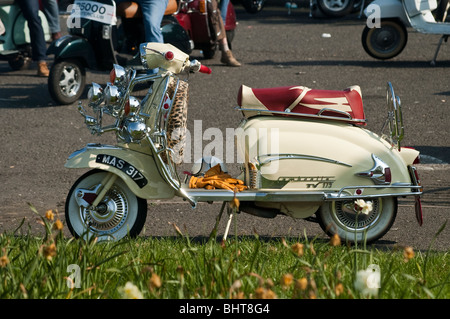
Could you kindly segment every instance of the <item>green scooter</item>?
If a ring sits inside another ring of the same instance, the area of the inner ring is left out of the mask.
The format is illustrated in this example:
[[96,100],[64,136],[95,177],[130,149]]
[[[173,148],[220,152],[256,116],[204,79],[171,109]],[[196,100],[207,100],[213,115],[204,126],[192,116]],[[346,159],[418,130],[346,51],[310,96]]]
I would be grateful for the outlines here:
[[[135,50],[144,40],[142,19],[133,18],[129,17],[129,6],[125,11],[123,6],[117,6],[114,0],[83,1],[76,0],[71,9],[71,13],[67,21],[68,35],[62,37],[50,45],[47,51],[47,55],[54,55],[54,62],[51,68],[48,83],[49,93],[55,102],[65,105],[74,103],[80,98],[84,91],[86,82],[86,69],[101,71],[109,71],[116,64],[127,67],[140,65],[139,56]],[[161,27],[165,43],[169,43],[190,55],[193,45],[188,34],[173,15],[176,9],[172,10],[168,8],[162,22]]]

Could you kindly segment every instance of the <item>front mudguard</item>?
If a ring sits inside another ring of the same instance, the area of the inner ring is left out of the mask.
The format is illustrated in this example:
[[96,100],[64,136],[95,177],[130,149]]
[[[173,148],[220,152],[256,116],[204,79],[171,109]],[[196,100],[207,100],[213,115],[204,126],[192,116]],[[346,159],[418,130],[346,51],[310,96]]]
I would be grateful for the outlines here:
[[364,15],[370,19],[380,18],[378,19],[397,19],[401,21],[406,27],[410,26],[409,20],[406,14],[403,6],[402,1],[382,0],[376,0],[371,2],[369,6],[364,9]]
[[73,58],[82,61],[85,67],[92,69],[96,68],[97,64],[94,51],[91,44],[88,41],[88,40],[82,37],[71,35],[66,35],[55,41],[51,43],[47,50],[47,55],[54,55],[55,61],[63,59],[69,59]]
[[66,162],[65,167],[70,168],[87,168],[104,170],[118,175],[127,185],[136,196],[146,199],[167,199],[175,197],[175,191],[164,180],[161,176],[154,160],[153,156],[122,147],[98,144],[88,144],[87,146],[71,154]]

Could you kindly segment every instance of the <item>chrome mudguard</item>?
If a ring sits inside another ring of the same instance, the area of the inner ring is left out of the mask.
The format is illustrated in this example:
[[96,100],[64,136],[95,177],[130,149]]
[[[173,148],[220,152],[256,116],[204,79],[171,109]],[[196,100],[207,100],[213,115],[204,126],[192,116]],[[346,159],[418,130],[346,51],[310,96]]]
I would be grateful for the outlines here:
[[137,196],[146,199],[165,199],[172,198],[176,195],[174,189],[170,187],[160,175],[153,156],[122,147],[116,146],[97,144],[88,144],[87,146],[71,154],[66,162],[65,167],[70,168],[84,168],[99,169],[111,172],[121,177],[133,193]]

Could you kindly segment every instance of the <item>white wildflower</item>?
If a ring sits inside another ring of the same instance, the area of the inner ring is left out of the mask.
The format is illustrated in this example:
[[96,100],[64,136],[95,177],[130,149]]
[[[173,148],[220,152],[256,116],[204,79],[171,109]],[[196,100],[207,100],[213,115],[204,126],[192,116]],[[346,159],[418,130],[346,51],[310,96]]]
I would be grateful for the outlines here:
[[118,288],[119,292],[122,296],[123,299],[143,299],[143,296],[137,286],[136,286],[131,282],[127,282],[124,287],[120,287]]
[[362,270],[358,271],[356,275],[356,279],[354,283],[355,289],[359,291],[363,296],[377,296],[380,285],[381,278],[379,265],[370,264],[366,270]]
[[355,201],[355,208],[363,214],[368,215],[371,211],[372,213],[373,207],[372,202],[368,201],[369,202],[365,202],[363,199],[359,199]]

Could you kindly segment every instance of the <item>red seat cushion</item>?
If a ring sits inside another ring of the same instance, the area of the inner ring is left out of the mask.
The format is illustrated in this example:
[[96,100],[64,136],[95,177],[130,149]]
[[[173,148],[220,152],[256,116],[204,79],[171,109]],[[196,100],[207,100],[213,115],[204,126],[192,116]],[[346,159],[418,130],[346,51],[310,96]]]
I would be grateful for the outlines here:
[[365,121],[365,118],[360,90],[358,86],[353,86],[343,90],[321,90],[311,89],[301,86],[297,86],[266,88],[256,89],[241,85],[238,96],[238,105],[243,108],[282,112],[282,114],[276,113],[272,113],[275,115],[289,115],[289,113],[318,115],[347,118],[349,114],[353,120],[354,119]]

